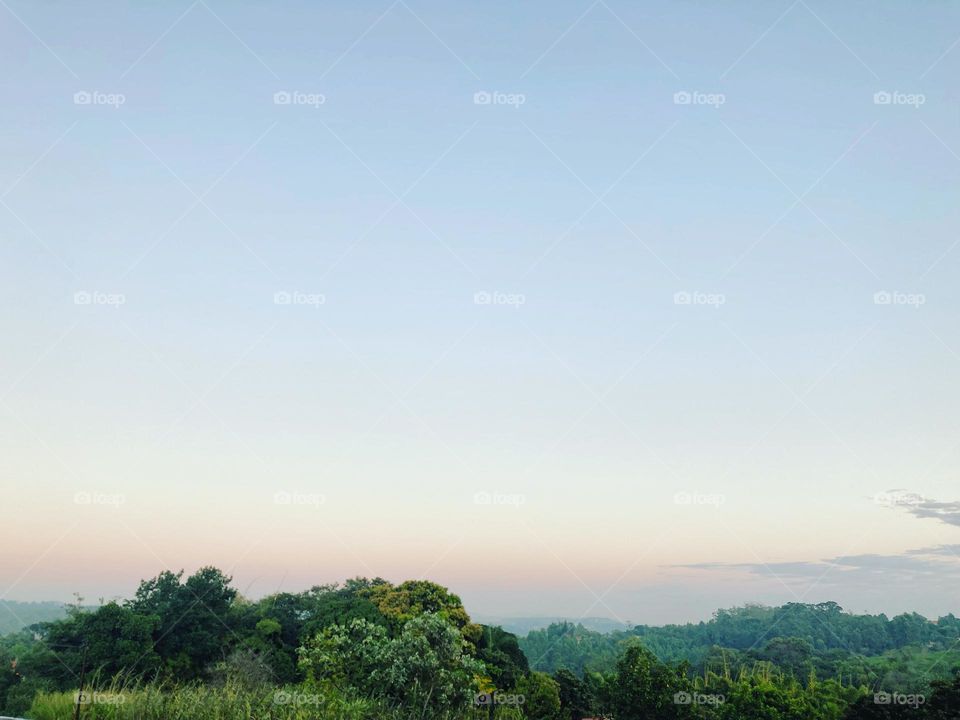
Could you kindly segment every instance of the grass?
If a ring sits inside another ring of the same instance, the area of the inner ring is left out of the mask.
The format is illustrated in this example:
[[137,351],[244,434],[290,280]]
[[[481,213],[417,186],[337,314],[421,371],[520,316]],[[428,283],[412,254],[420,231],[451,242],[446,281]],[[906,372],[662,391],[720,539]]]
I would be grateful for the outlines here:
[[[171,687],[152,685],[125,687],[115,686],[87,695],[81,706],[81,720],[439,720],[485,720],[489,717],[487,708],[469,709],[450,717],[438,718],[434,716],[411,718],[368,700],[353,700],[320,692],[305,685],[274,688],[250,689],[233,683],[218,687],[202,685]],[[69,720],[73,718],[76,692],[39,692],[25,716],[31,720]],[[496,720],[518,720],[521,716],[515,708],[497,708]]]
[[[96,693],[88,693],[81,705],[81,717],[85,720],[238,720],[316,720],[320,718],[335,720],[369,720],[383,716],[373,704],[365,701],[351,701],[308,692],[302,688],[291,688],[251,690],[234,685],[221,687],[195,686],[168,688],[150,685],[134,688],[114,688]],[[76,696],[74,692],[40,692],[35,698],[26,715],[30,720],[65,720],[73,717]]]

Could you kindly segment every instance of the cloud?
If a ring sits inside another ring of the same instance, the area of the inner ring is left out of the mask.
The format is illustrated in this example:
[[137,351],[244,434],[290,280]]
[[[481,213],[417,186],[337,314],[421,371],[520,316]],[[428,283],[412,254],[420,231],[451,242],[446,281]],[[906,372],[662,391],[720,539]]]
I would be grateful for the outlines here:
[[[830,586],[876,588],[882,583],[903,585],[912,584],[960,585],[960,544],[944,544],[907,550],[899,554],[875,554],[843,555],[827,559],[803,561],[726,563],[718,562],[704,562],[670,566],[671,568],[717,572],[740,573],[798,583],[809,581]],[[902,509],[919,518],[935,519],[953,526],[960,526],[960,502],[941,502],[901,489],[891,489],[874,497],[874,501],[887,507]]]
[[745,572],[752,575],[795,582],[812,580],[828,585],[863,586],[876,587],[879,581],[901,584],[934,580],[940,583],[960,583],[960,553],[954,553],[960,546],[945,545],[929,548],[920,548],[896,555],[867,554],[839,556],[825,560],[807,561],[736,563],[699,563],[670,566],[676,568],[709,571]]
[[939,502],[928,499],[924,499],[916,504],[905,506],[905,509],[916,517],[940,520],[940,521],[953,526],[960,526],[960,502],[956,501],[950,502]]
[[902,509],[916,517],[930,519],[935,519],[953,526],[960,526],[960,501],[941,502],[901,488],[887,490],[878,494],[873,497],[875,503],[886,507]]
[[952,556],[960,558],[960,544],[946,544],[942,545],[927,547],[905,551],[910,555],[935,555]]

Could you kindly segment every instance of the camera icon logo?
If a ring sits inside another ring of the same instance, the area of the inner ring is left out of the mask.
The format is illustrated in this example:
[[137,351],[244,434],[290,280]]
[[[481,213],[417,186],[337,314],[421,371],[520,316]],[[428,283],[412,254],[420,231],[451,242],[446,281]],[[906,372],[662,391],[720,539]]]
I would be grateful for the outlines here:
[[474,494],[473,499],[474,504],[479,505],[488,505],[492,504],[492,497],[490,493],[485,491],[481,491]]

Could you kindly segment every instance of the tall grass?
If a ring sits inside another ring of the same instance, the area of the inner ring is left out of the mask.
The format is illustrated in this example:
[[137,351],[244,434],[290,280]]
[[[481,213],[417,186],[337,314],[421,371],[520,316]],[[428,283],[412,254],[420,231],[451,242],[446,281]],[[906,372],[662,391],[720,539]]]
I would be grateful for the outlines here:
[[[274,688],[251,689],[235,683],[218,686],[163,686],[157,685],[125,686],[115,683],[109,687],[85,696],[80,715],[82,720],[485,720],[489,717],[487,708],[466,709],[461,713],[439,717],[432,714],[417,719],[369,700],[346,698],[303,685]],[[25,716],[31,720],[70,720],[74,714],[76,692],[39,692]],[[521,717],[517,708],[497,707],[495,720],[517,720]]]
[[[349,700],[312,693],[302,688],[291,688],[251,690],[238,685],[229,684],[221,687],[202,686],[166,687],[150,685],[139,687],[115,687],[86,694],[81,706],[81,719],[86,720],[315,720],[319,718],[334,720],[370,720],[385,717],[373,703],[361,700]],[[26,717],[32,720],[67,720],[73,717],[77,693],[69,692],[41,693],[35,697]]]

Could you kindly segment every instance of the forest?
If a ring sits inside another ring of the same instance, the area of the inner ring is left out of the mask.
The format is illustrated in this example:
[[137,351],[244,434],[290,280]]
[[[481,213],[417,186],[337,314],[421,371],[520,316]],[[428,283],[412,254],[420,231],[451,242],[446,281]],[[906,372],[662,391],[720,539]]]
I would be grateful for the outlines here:
[[142,582],[132,598],[88,607],[79,597],[61,619],[36,622],[0,638],[0,714],[31,719],[203,720],[303,720],[314,718],[417,720],[582,720],[589,717],[616,720],[853,720],[873,718],[960,719],[960,620],[951,615],[932,621],[918,615],[854,615],[834,603],[749,606],[717,611],[711,621],[599,633],[572,622],[557,623],[519,637],[497,626],[474,623],[457,594],[426,579],[394,584],[382,579],[357,578],[296,593],[280,592],[255,601],[242,597],[224,572],[210,566],[191,574],[166,572]]

